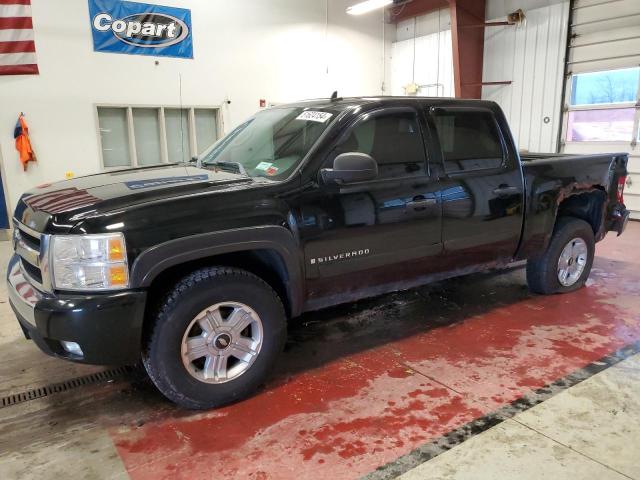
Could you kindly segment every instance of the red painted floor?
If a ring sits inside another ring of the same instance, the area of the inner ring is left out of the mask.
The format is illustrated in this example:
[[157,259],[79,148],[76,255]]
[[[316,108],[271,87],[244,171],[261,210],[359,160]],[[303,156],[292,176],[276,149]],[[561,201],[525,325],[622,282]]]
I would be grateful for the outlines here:
[[381,299],[305,316],[291,328],[291,339],[275,380],[261,393],[240,403],[205,414],[167,409],[140,427],[133,424],[111,429],[110,434],[132,479],[184,478],[356,478],[465,423],[493,411],[532,390],[544,386],[640,338],[640,253],[635,247],[640,240],[640,224],[632,223],[623,238],[609,237],[597,247],[597,257],[588,287],[574,293],[549,297],[533,296],[527,291],[522,268],[498,274],[473,275]]

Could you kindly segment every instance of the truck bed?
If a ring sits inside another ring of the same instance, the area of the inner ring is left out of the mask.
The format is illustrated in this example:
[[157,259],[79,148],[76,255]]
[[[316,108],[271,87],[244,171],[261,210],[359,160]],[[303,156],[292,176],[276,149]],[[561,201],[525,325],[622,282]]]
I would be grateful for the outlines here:
[[584,164],[584,162],[595,163],[605,162],[610,164],[615,157],[628,155],[625,153],[616,153],[596,154],[586,155],[582,154],[574,155],[570,154],[548,153],[532,153],[520,153],[520,158],[522,162],[554,162],[575,162]]

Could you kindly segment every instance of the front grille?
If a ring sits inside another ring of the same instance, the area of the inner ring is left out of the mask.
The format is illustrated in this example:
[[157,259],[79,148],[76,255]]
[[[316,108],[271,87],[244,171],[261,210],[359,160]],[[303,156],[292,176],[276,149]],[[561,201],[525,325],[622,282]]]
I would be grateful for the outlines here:
[[44,289],[43,283],[41,250],[42,246],[42,234],[31,229],[14,219],[14,248],[16,253],[20,258],[20,263],[23,273],[35,283],[37,287]]
[[41,243],[40,238],[34,236],[24,231],[20,230],[19,229],[19,234],[20,238],[32,248],[38,251],[40,250],[40,247]]
[[21,266],[26,273],[34,280],[40,284],[42,284],[42,274],[40,268],[34,266],[27,262],[22,259]]

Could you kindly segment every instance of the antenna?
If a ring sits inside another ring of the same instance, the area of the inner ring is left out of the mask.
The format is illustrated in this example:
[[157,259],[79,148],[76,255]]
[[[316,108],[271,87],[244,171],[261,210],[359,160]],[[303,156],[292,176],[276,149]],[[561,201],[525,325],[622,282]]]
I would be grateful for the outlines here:
[[330,99],[333,101],[338,100],[338,92],[336,91],[334,91],[331,96]]

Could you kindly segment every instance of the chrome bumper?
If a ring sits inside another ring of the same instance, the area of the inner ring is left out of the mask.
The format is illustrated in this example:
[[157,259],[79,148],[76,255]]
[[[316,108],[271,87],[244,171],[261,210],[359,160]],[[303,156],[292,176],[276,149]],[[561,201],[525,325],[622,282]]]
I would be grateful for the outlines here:
[[14,255],[10,261],[7,274],[7,287],[9,300],[12,306],[16,311],[31,327],[36,328],[35,313],[35,305],[43,298],[43,294],[29,281],[23,273],[20,264],[20,256]]

